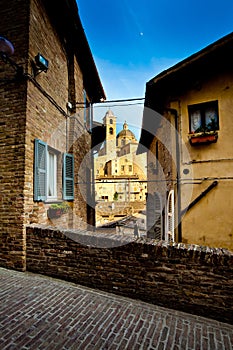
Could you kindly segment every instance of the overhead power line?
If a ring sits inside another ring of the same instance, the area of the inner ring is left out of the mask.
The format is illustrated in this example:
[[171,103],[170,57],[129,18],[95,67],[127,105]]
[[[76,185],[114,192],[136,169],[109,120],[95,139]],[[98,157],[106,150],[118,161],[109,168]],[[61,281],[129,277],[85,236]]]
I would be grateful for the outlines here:
[[95,108],[99,108],[114,107],[129,106],[140,105],[144,105],[144,103],[143,102],[140,102],[136,103],[130,103],[116,104],[118,105],[114,104],[113,105],[111,104],[106,104],[102,105],[100,104],[96,106],[93,107]]
[[[95,104],[101,105],[110,103],[127,102],[136,101],[145,100],[145,98],[143,97],[139,97],[141,98],[136,98],[124,99],[108,100],[104,100],[100,102],[93,103],[93,104],[97,105]],[[85,102],[83,101],[79,102],[76,102],[76,105],[85,105]]]
[[109,100],[105,100],[101,102],[95,103],[96,104],[101,104],[110,103],[123,102],[136,101],[141,100],[145,100],[145,98],[143,97],[139,97],[141,98],[135,98],[125,99]]

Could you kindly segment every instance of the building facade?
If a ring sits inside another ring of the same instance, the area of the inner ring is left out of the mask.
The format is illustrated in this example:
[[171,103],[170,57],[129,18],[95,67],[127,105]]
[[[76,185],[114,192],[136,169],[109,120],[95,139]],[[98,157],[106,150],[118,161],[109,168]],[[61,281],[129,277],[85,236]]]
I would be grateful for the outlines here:
[[[13,44],[15,53],[10,57],[1,51],[0,88],[1,92],[0,131],[1,174],[0,179],[0,262],[1,266],[25,270],[26,226],[34,223],[66,227],[86,226],[93,223],[94,217],[93,209],[89,206],[79,188],[77,175],[82,160],[86,157],[86,178],[90,180],[93,158],[87,156],[92,144],[91,133],[91,115],[89,106],[93,103],[105,98],[105,96],[78,13],[75,0],[59,1],[55,4],[41,0],[19,1],[12,0],[11,2],[2,0],[0,5],[1,21],[1,35]],[[94,192],[86,182],[86,196],[93,196]]]
[[140,142],[148,149],[148,210],[149,234],[153,237],[157,236],[187,243],[233,249],[233,227],[232,223],[233,201],[233,155],[232,140],[233,120],[231,111],[233,106],[233,75],[232,60],[233,34],[231,33],[181,62],[156,76],[147,83],[145,108]]

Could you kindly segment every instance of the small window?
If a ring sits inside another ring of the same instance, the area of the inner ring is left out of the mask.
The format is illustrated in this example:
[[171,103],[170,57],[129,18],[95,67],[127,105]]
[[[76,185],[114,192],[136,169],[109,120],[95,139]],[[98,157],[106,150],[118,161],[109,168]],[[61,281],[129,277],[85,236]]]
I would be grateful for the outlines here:
[[129,172],[132,172],[132,165],[129,165]]
[[113,124],[113,120],[111,119],[109,120],[110,124]]
[[111,126],[109,129],[109,134],[112,135],[113,135],[113,128]]
[[193,133],[212,131],[220,130],[219,129],[219,124],[218,105],[218,101],[210,101],[212,102],[207,102],[205,103],[192,105],[188,106],[189,120],[190,128],[190,132]]
[[36,139],[35,142],[34,167],[34,201],[39,201],[54,200],[59,199],[57,194],[61,191],[61,184],[63,188],[63,199],[70,200],[74,200],[74,162],[73,155],[69,154],[64,154],[63,165],[63,185],[61,175],[59,179],[59,174],[62,174],[61,153],[54,149],[50,147],[44,142],[40,140]]

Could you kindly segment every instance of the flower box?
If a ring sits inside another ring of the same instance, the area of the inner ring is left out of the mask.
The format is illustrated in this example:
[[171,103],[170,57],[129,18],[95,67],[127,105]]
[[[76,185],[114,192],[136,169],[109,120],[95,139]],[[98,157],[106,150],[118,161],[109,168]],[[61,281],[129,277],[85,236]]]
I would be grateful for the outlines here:
[[197,145],[205,145],[207,144],[216,143],[218,138],[218,133],[216,132],[203,132],[201,133],[197,133],[189,134],[189,140],[190,144],[194,146]]
[[63,202],[64,203],[52,204],[50,207],[47,212],[47,215],[49,219],[58,218],[62,216],[63,214],[67,213],[69,209],[69,205]]
[[63,213],[61,209],[49,208],[47,212],[48,218],[53,219],[53,218],[57,218],[61,217],[61,216]]

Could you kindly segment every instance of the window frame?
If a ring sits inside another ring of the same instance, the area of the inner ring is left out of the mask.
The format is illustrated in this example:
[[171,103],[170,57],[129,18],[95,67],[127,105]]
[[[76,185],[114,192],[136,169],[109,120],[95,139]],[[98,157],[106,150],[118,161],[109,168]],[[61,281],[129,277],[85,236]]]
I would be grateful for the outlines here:
[[[34,148],[34,185],[33,194],[35,202],[47,202],[58,201],[62,199],[67,200],[74,200],[74,158],[73,154],[63,153],[63,161],[59,172],[59,166],[58,161],[60,164],[59,158],[62,153],[55,149],[51,147],[45,142],[44,142],[39,139],[35,139]],[[49,178],[50,174],[49,159],[49,154],[54,154],[54,162],[52,172],[53,170],[54,180],[53,188],[54,190],[52,195],[49,195]],[[71,176],[67,177],[66,170],[67,165],[65,160],[69,158],[72,162],[72,169]],[[62,189],[62,198],[58,198],[58,179],[59,173],[62,177],[61,179]],[[69,184],[71,190],[69,195],[67,195],[66,190],[66,186],[68,180]]]
[[[190,105],[188,105],[189,126],[189,132],[192,133],[206,132],[215,131],[219,130],[219,115],[218,100],[214,100],[212,101],[204,102],[196,104]],[[210,127],[210,123],[206,124],[208,109],[211,114],[210,110],[214,111],[215,116],[216,120],[214,120],[215,125]],[[196,111],[196,115],[197,117],[199,113],[200,122],[199,125],[195,130],[193,127],[193,122],[194,114]]]

